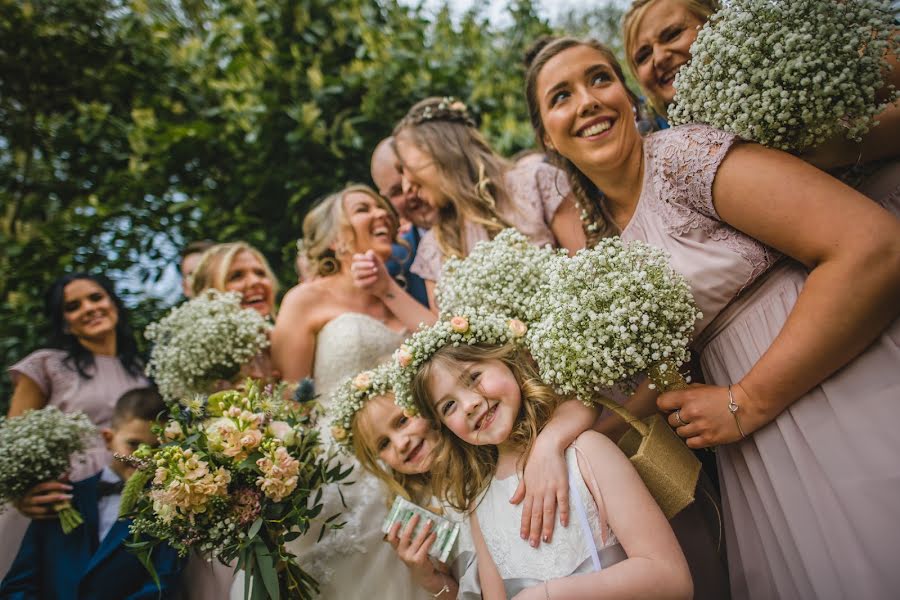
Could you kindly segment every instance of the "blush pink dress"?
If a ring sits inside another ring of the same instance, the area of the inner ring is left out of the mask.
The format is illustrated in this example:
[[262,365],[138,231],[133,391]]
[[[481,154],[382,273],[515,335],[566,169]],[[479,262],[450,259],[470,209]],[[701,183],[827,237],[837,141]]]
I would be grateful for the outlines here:
[[[767,425],[740,442],[718,447],[717,457],[721,483],[732,594],[734,598],[772,599],[893,598],[900,586],[900,428],[897,423],[900,400],[900,320],[895,320],[864,352],[798,400]],[[644,140],[644,176],[642,192],[634,216],[621,235],[625,240],[642,240],[669,251],[672,266],[686,276],[704,317],[697,325],[695,344],[707,383],[724,386],[740,380],[772,344],[794,306],[809,274],[801,265],[725,224],[718,216],[712,200],[712,186],[718,167],[736,140],[731,134],[700,125],[688,125],[652,134]],[[897,180],[880,188],[882,195],[898,198]]]
[[[34,381],[48,400],[48,406],[54,406],[64,412],[83,411],[99,429],[110,425],[116,401],[126,391],[148,385],[148,381],[142,376],[135,376],[126,371],[118,357],[95,355],[95,366],[89,379],[80,376],[74,366],[65,362],[66,352],[55,349],[36,350],[9,368],[9,374],[15,386],[23,375]],[[0,551],[0,578],[5,575],[12,563],[30,521],[9,505],[6,511],[0,515],[0,537],[4,541]],[[72,462],[69,474],[70,480],[77,481],[94,475],[111,461],[112,457],[98,433],[81,458]]]
[[[541,162],[529,162],[512,168],[506,175],[505,181],[513,206],[498,206],[498,212],[515,228],[537,245],[558,245],[550,228],[553,218],[565,198],[570,192],[568,180],[564,173],[551,165]],[[438,245],[433,231],[429,231],[422,237],[410,270],[426,280],[437,281],[440,277],[442,265],[445,258]],[[481,225],[466,223],[464,235],[466,253],[478,242],[489,239],[487,232]]]

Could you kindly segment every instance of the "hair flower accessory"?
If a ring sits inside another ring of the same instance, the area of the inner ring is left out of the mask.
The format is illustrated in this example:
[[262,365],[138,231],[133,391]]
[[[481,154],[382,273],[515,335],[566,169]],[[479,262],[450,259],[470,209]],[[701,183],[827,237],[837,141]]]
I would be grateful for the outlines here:
[[330,411],[331,417],[331,432],[333,439],[348,448],[352,442],[352,422],[355,415],[365,404],[369,399],[389,393],[394,389],[394,385],[397,374],[397,368],[393,362],[389,362],[370,370],[364,371],[344,381],[333,394]]
[[418,413],[412,394],[411,383],[416,371],[440,349],[448,345],[477,344],[498,345],[521,340],[527,330],[525,324],[516,319],[511,319],[479,309],[471,308],[463,308],[451,313],[444,313],[436,323],[413,334],[395,355],[395,360],[398,371],[394,388],[396,404],[402,408],[407,415],[413,415]]

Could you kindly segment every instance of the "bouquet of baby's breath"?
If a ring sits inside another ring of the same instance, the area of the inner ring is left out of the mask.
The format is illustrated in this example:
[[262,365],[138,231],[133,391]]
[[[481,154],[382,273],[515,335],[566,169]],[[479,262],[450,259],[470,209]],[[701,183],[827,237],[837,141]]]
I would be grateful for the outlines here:
[[[309,411],[285,398],[284,390],[248,381],[241,389],[219,392],[206,398],[197,396],[183,406],[174,406],[170,420],[158,430],[164,444],[158,448],[140,447],[131,459],[138,468],[124,488],[120,514],[134,518],[131,528],[136,540],[130,545],[155,577],[149,557],[154,546],[165,541],[183,556],[191,549],[226,563],[237,560],[237,567],[245,570],[245,598],[314,598],[318,585],[283,544],[309,532],[311,520],[322,512],[321,494],[323,486],[346,477],[350,469],[342,469],[331,454],[322,450],[316,428],[310,426]],[[332,515],[325,523],[331,523],[339,515]]]
[[[872,126],[874,116],[883,106],[876,97],[889,67],[884,57],[897,35],[889,0],[824,1],[820,0],[731,0],[705,24],[691,48],[692,58],[677,74],[675,104],[668,112],[672,124],[702,122],[769,146],[793,152],[805,151],[841,133],[856,141]],[[898,94],[892,89],[886,103],[892,102]]]
[[[3,503],[20,498],[32,487],[40,483],[59,478],[68,469],[72,455],[84,450],[90,437],[96,433],[94,426],[86,415],[80,412],[64,413],[55,407],[49,406],[43,409],[27,411],[21,416],[8,418],[0,417],[0,513],[3,509]],[[58,511],[63,532],[68,533],[82,523],[82,517],[67,501],[53,507]]]
[[587,404],[599,403],[629,424],[630,429],[619,441],[619,446],[630,460],[667,517],[672,517],[693,501],[700,465],[696,458],[659,415],[640,420],[603,393],[612,388],[630,390],[638,374],[646,372],[653,383],[664,390],[676,389],[687,385],[677,369],[687,358],[695,321],[702,316],[695,306],[689,286],[682,276],[671,269],[665,252],[642,242],[625,243],[618,237],[604,239],[593,249],[580,251],[575,257],[552,262],[548,277],[548,285],[541,299],[543,317],[528,330],[527,341],[543,379],[561,394],[575,396]]
[[170,402],[185,399],[197,394],[209,393],[215,381],[230,380],[238,374],[241,367],[269,345],[268,334],[271,325],[254,309],[242,309],[240,294],[209,289],[197,297],[173,309],[163,319],[146,327],[145,337],[154,343],[146,374],[153,377],[162,395]]
[[605,391],[617,386],[629,387],[635,376],[643,372],[675,371],[688,357],[688,346],[696,319],[701,318],[686,280],[671,269],[665,252],[642,242],[625,243],[618,237],[603,239],[595,248],[581,251],[570,259],[554,261],[549,264],[548,285],[541,297],[542,318],[531,326],[527,334],[529,344],[543,379],[560,393],[575,396],[588,403]]
[[452,258],[446,261],[435,292],[438,305],[442,312],[452,313],[467,307],[478,307],[489,312],[506,315],[529,323],[539,317],[540,309],[535,298],[541,286],[545,284],[549,263],[559,256],[559,252],[548,247],[540,248],[530,243],[526,237],[511,227],[499,233],[493,240],[478,242],[466,258]]

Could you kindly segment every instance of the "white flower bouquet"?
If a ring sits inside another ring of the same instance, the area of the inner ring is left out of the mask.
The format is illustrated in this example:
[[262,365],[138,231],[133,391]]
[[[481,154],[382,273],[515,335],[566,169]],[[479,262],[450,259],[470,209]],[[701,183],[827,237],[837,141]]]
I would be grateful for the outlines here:
[[[29,489],[40,483],[59,478],[68,468],[73,455],[84,450],[89,440],[97,432],[87,416],[80,412],[64,413],[55,407],[49,406],[42,409],[28,411],[20,416],[8,418],[0,417],[0,511],[4,510],[3,503],[21,498]],[[69,533],[82,523],[82,517],[67,501],[55,506],[64,532]]]
[[554,261],[548,274],[548,285],[541,298],[543,317],[528,330],[526,338],[543,380],[562,394],[575,396],[587,404],[599,403],[625,420],[632,427],[619,443],[666,515],[670,518],[692,502],[700,466],[698,460],[657,414],[641,421],[606,395],[611,388],[630,389],[639,373],[647,373],[652,381],[665,391],[687,385],[677,369],[688,357],[688,347],[696,320],[703,317],[696,307],[689,287],[684,277],[672,270],[666,252],[642,242],[625,242],[615,237],[601,240],[595,248],[581,251],[573,258]]
[[897,97],[897,90],[892,90],[885,103],[879,103],[875,94],[884,86],[884,74],[889,67],[885,59],[889,47],[896,42],[896,28],[889,0],[824,1],[820,0],[731,0],[709,19],[691,48],[692,60],[680,70],[675,80],[676,95],[668,116],[674,125],[699,121],[771,147],[800,153],[842,133],[848,138],[858,140],[872,126],[874,114]]
[[[344,478],[350,472],[332,461],[334,455],[321,451],[317,430],[310,426],[308,412],[284,397],[283,389],[266,386],[265,390],[251,380],[239,390],[222,391],[208,397],[204,403],[192,402],[191,407],[175,406],[171,418],[158,432],[164,443],[158,448],[140,447],[131,459],[138,468],[124,489],[120,514],[134,519],[131,529],[137,540],[131,547],[155,576],[148,558],[154,546],[165,541],[183,556],[192,548],[225,564],[235,560],[246,573],[245,598],[313,598],[318,590],[317,583],[285,548],[284,543],[308,533],[311,520],[321,512],[321,487]],[[338,515],[333,515],[326,522],[331,524]]]
[[435,291],[437,303],[442,312],[453,313],[468,307],[478,307],[483,310],[516,318],[529,323],[540,316],[540,307],[536,301],[538,291],[546,282],[546,275],[550,263],[564,251],[557,251],[547,247],[540,248],[530,243],[526,237],[511,227],[499,233],[493,240],[478,242],[466,258],[451,258],[446,261]]
[[528,331],[529,344],[543,379],[563,394],[574,395],[587,402],[613,387],[629,384],[635,376],[658,365],[666,365],[662,371],[680,366],[688,357],[688,348],[695,321],[702,316],[695,306],[690,289],[684,278],[671,269],[665,252],[642,242],[625,243],[618,237],[603,239],[595,248],[581,251],[573,258],[552,262],[548,274],[549,287],[542,296],[543,316]]
[[209,393],[216,381],[232,379],[239,374],[241,367],[269,345],[268,333],[271,325],[254,309],[242,309],[240,295],[232,292],[222,292],[210,289],[193,299],[173,309],[160,321],[149,325],[145,332],[146,338],[154,343],[146,373],[153,378],[166,401],[182,401],[196,394]]

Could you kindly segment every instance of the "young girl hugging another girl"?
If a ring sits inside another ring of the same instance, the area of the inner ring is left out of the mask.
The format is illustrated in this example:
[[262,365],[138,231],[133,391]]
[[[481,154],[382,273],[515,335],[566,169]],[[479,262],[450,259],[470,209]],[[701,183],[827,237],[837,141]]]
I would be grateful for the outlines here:
[[506,499],[517,484],[532,447],[556,407],[564,400],[538,379],[529,352],[522,346],[527,329],[521,322],[475,312],[443,320],[413,336],[397,354],[402,367],[396,389],[399,403],[421,412],[448,430],[431,475],[432,492],[453,508],[469,512],[478,569],[469,569],[460,579],[459,598],[561,599],[646,597],[689,598],[694,590],[685,558],[666,519],[626,457],[609,439],[593,431],[583,432],[565,451],[575,523],[566,528],[558,528],[553,540],[535,549],[515,535],[520,513]]

